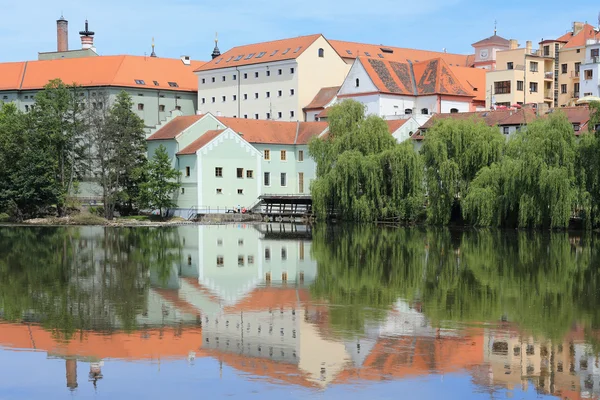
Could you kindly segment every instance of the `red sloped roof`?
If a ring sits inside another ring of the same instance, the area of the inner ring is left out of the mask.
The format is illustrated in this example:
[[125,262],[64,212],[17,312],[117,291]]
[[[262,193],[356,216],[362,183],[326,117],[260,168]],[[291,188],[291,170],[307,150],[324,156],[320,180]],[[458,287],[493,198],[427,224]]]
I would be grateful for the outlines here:
[[311,102],[303,109],[308,110],[321,109],[328,105],[336,96],[339,91],[340,87],[336,86],[337,87],[328,87],[320,89],[320,90]]
[[323,133],[328,127],[328,122],[300,122],[298,133],[296,140],[296,144],[302,145],[304,144],[308,144],[311,138],[319,135]]
[[589,24],[584,24],[582,29],[575,35],[571,32],[566,33],[557,39],[557,41],[562,41],[567,43],[563,47],[563,49],[575,48],[580,47],[584,47],[588,39],[600,38],[600,32],[597,32],[593,26]]
[[23,73],[26,63],[24,62],[12,62],[10,63],[0,63],[0,90],[15,90],[19,89],[21,85],[21,81],[23,77]]
[[224,132],[224,128],[220,130],[210,130],[206,132],[199,138],[194,141],[189,145],[182,150],[177,153],[177,155],[191,155],[195,154],[199,150],[223,132]]
[[321,36],[321,33],[312,35],[252,44],[235,47],[226,52],[196,69],[196,72],[212,70],[224,68],[231,68],[239,66],[294,59],[301,55],[307,48]]
[[149,137],[148,136],[147,140],[162,140],[175,139],[179,134],[199,120],[203,116],[194,115],[190,116],[180,116],[175,118],[169,122]]
[[465,89],[459,80],[451,70],[447,63],[440,58],[418,63],[413,66],[415,78],[417,85],[417,90],[420,95],[437,94],[444,94],[462,96],[472,96],[472,92]]
[[398,120],[386,120],[390,133],[392,133],[393,134],[395,132],[409,120],[407,119],[402,119]]

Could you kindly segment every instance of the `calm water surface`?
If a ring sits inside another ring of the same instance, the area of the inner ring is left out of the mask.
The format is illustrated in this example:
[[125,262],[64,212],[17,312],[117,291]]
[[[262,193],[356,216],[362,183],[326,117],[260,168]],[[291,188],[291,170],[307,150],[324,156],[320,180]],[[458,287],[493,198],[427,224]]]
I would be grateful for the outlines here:
[[328,398],[493,399],[561,398],[566,399],[598,398],[600,391],[600,237],[569,234],[541,234],[494,231],[464,231],[356,227],[331,229],[278,225],[187,226],[175,228],[0,228],[0,399],[124,398],[167,399],[238,397],[264,399]]

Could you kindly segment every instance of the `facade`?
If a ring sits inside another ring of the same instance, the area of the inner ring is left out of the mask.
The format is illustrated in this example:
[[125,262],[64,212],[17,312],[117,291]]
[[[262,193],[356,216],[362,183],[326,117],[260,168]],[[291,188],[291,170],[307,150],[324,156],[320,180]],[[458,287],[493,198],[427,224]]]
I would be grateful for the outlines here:
[[496,29],[493,36],[487,38],[472,44],[475,52],[474,67],[484,69],[490,71],[494,71],[496,68],[496,64],[497,52],[517,47],[516,40],[508,40],[497,35]]
[[585,56],[585,61],[582,63],[580,71],[580,88],[579,99],[588,96],[600,97],[600,39],[590,39],[586,41]]
[[327,122],[283,122],[221,117],[211,115],[181,116],[176,115],[165,124],[154,130],[148,140],[148,152],[149,158],[160,145],[165,146],[173,162],[173,167],[181,171],[181,188],[175,199],[178,205],[175,212],[187,218],[189,212],[207,213],[222,212],[240,207],[249,208],[256,204],[259,196],[263,194],[309,194],[310,184],[315,177],[316,163],[308,156],[308,142],[312,137],[323,135],[328,129]]
[[315,96],[321,88],[341,84],[349,68],[322,35],[312,35],[289,39],[260,43],[237,47],[217,56],[211,61],[196,69],[198,93],[198,110],[200,114],[210,113],[227,117],[284,121],[304,121],[303,109]]

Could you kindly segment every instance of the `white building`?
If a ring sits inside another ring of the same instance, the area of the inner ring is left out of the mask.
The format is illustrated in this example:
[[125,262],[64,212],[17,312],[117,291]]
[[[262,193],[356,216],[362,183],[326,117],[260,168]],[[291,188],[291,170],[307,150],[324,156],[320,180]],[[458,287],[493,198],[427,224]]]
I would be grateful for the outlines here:
[[587,96],[593,96],[600,97],[600,40],[594,39],[590,39],[586,41],[585,54],[585,59],[580,68],[580,98]]

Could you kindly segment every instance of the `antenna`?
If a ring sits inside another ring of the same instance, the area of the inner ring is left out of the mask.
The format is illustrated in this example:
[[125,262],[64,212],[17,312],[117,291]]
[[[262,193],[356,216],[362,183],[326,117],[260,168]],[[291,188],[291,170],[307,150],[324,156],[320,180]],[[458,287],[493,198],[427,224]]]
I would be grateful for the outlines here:
[[494,23],[494,36],[496,36],[497,32],[497,20],[495,20]]

